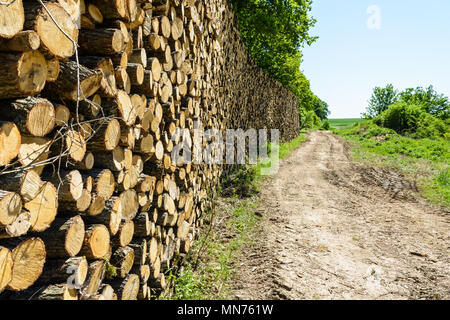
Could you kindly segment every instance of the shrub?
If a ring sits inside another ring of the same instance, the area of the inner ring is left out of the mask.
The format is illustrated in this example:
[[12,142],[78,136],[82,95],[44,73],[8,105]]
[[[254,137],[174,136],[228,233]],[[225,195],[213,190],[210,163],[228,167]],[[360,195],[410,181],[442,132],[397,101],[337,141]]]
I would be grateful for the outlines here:
[[405,102],[398,102],[390,107],[374,120],[375,123],[394,130],[400,134],[406,134],[416,138],[442,138],[449,134],[449,124],[442,120],[428,113],[424,110],[422,105],[411,105]]
[[412,135],[417,138],[446,138],[450,137],[450,125],[444,121],[437,118],[427,113],[423,113],[419,120],[418,126],[416,132]]
[[321,123],[320,119],[313,110],[306,112],[306,114],[305,127],[310,128],[317,128],[321,127]]
[[414,105],[410,105],[404,102],[398,102],[391,106],[380,115],[381,125],[384,127],[392,129],[401,134],[412,132],[416,132],[419,124],[419,120],[423,117],[423,111],[421,107]]
[[330,124],[328,120],[325,120],[322,125],[322,130],[330,130]]

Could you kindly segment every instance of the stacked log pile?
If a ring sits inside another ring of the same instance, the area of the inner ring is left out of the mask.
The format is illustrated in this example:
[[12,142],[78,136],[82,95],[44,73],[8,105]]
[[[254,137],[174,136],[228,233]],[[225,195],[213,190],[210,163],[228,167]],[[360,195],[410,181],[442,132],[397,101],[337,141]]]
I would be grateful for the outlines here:
[[191,137],[196,122],[202,129],[251,128],[281,129],[281,140],[289,140],[298,135],[297,101],[292,93],[258,69],[246,54],[232,9],[225,0],[51,0],[2,0],[0,11],[0,103],[0,299],[125,299],[149,299],[166,288],[165,272],[187,253],[202,223],[202,212],[212,204],[207,190],[214,191],[224,172],[223,165],[185,163],[171,159],[172,150],[183,143],[192,144]]

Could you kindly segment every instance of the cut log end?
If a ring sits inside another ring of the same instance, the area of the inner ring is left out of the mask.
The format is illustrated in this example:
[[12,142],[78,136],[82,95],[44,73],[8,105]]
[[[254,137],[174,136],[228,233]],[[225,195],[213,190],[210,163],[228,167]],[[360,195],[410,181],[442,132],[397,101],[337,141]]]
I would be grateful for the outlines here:
[[46,251],[44,243],[40,238],[31,238],[19,244],[12,252],[12,257],[14,262],[13,269],[13,277],[7,288],[10,290],[17,291],[23,290],[29,287],[38,279],[42,272],[46,257]]
[[11,38],[23,29],[24,21],[24,10],[22,0],[4,0],[0,8],[0,37],[7,38]]
[[9,164],[18,154],[20,149],[21,143],[21,135],[18,128],[14,123],[10,122],[0,122],[0,167]]

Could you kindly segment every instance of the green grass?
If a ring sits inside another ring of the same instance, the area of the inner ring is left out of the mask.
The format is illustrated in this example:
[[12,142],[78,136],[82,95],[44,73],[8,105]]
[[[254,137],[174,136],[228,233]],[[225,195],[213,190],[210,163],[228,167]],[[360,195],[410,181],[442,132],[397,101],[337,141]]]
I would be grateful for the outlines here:
[[227,299],[229,296],[229,286],[235,270],[234,266],[241,251],[244,246],[252,244],[254,240],[253,236],[257,231],[258,224],[261,218],[254,214],[255,203],[253,199],[241,201],[228,217],[218,216],[214,219],[226,219],[226,221],[221,227],[221,233],[217,234],[216,232],[203,233],[201,237],[196,241],[193,247],[182,272],[177,276],[171,275],[175,283],[173,292],[160,298],[162,299],[185,300],[200,300]]
[[[187,258],[182,271],[176,275],[169,275],[170,280],[174,281],[174,290],[160,297],[160,299],[187,300],[197,300],[230,299],[229,291],[235,270],[235,266],[245,247],[254,244],[261,218],[254,213],[258,203],[258,198],[254,195],[249,198],[240,199],[237,193],[233,197],[220,199],[223,203],[220,208],[210,212],[205,220],[221,224],[212,230],[203,230],[199,238],[195,242]],[[245,166],[241,168],[242,173],[237,174],[238,179],[237,184],[251,184],[257,187],[264,181],[265,176],[261,175],[261,163],[249,169]],[[287,143],[281,143],[279,146],[270,146],[269,150],[278,147],[280,159],[284,159],[304,141],[307,137],[303,134],[297,138]]]
[[364,121],[364,119],[356,118],[345,118],[341,119],[328,119],[331,129],[346,129],[351,127],[356,123],[360,123]]
[[410,179],[418,181],[420,189],[425,197],[431,202],[446,208],[450,207],[449,162],[450,164],[450,141],[442,139],[435,140],[431,139],[415,139],[399,135],[389,129],[381,128],[370,122],[366,122],[355,126],[350,129],[335,130],[336,133],[342,136],[352,144],[354,160],[359,161],[366,162],[380,166],[387,166],[396,168],[406,174]]

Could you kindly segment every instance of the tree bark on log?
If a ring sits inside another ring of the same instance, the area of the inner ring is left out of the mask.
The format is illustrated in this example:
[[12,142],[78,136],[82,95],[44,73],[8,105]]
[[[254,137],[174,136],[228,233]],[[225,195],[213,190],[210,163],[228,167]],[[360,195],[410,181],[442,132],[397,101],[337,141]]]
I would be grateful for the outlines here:
[[[68,13],[64,10],[62,6],[55,2],[45,2],[45,6],[57,23],[62,28],[62,32],[54,22],[47,11],[37,2],[24,1],[25,20],[24,27],[27,30],[34,30],[39,36],[41,40],[41,49],[45,54],[52,55],[62,59],[71,57],[75,53],[75,49],[73,41],[78,42],[78,30],[77,26]],[[67,35],[71,38],[69,39],[66,35]]]
[[25,240],[13,239],[3,240],[2,245],[12,251],[13,266],[12,273],[12,278],[7,287],[8,290],[19,291],[29,288],[38,279],[42,272],[46,257],[46,251],[44,242],[39,238],[30,238]]

